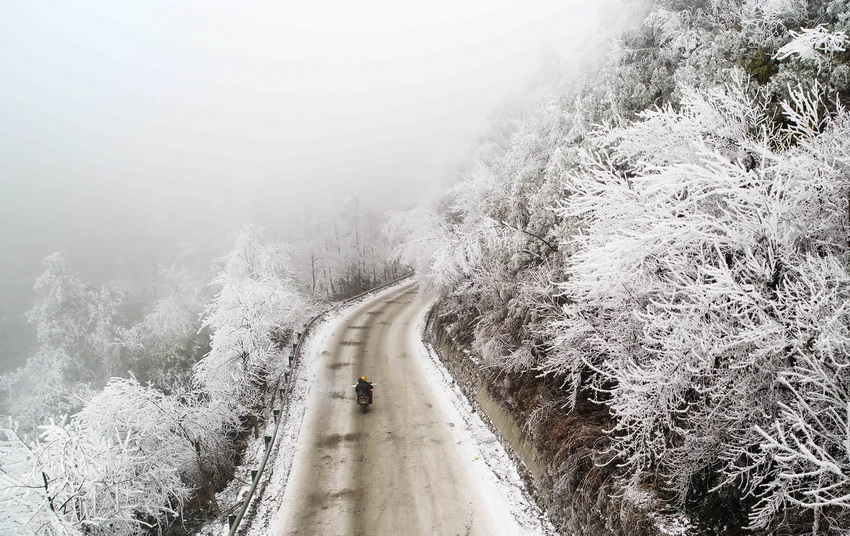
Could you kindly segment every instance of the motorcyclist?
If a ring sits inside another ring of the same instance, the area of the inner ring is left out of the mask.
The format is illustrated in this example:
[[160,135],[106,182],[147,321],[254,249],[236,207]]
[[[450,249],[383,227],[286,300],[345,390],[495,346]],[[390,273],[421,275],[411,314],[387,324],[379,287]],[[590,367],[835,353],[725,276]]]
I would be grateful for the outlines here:
[[372,390],[373,388],[372,383],[367,380],[366,376],[361,376],[358,381],[355,387],[355,391],[358,395],[364,392],[368,397],[368,403],[372,405],[373,397]]

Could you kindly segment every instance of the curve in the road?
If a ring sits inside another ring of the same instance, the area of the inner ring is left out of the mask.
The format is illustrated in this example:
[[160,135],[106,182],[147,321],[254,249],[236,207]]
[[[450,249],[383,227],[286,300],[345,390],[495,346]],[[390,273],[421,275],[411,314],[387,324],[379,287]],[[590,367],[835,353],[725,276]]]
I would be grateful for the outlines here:
[[[292,469],[280,508],[269,533],[276,535],[455,535],[516,534],[513,520],[495,492],[482,486],[469,458],[474,454],[459,446],[456,419],[441,398],[442,387],[433,385],[423,368],[421,346],[415,327],[430,303],[420,298],[415,282],[385,292],[355,308],[340,321],[320,352],[321,361],[311,390]],[[376,383],[375,402],[368,413],[361,414],[354,402],[353,383],[363,374]]]

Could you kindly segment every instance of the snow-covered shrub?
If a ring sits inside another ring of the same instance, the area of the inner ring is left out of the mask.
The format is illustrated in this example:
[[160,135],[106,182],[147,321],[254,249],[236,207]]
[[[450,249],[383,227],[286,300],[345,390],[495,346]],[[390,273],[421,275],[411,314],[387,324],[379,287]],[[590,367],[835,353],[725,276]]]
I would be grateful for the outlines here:
[[77,536],[81,534],[70,522],[54,512],[51,507],[51,499],[45,485],[44,477],[40,472],[34,471],[34,456],[29,447],[25,445],[12,429],[0,429],[0,534],[17,535],[60,536]]
[[780,48],[775,55],[776,59],[781,60],[792,57],[797,58],[802,61],[810,62],[818,66],[822,66],[830,60],[830,55],[846,51],[849,41],[845,32],[841,31],[830,32],[826,25],[822,24],[814,28],[803,28],[800,32],[790,31],[792,38],[790,42]]
[[115,379],[79,413],[66,422],[46,426],[34,453],[35,461],[34,470],[45,474],[48,481],[47,488],[57,515],[90,534],[129,535],[142,534],[149,528],[179,514],[192,489],[190,482],[199,469],[197,455],[185,425],[186,412],[176,400],[131,380]]
[[[804,362],[831,363],[838,371],[849,365],[846,352],[850,339],[845,305],[850,281],[845,271],[848,177],[847,138],[840,136],[846,116],[836,117],[826,138],[819,137],[824,119],[816,115],[820,94],[802,93],[788,106],[791,135],[776,131],[754,93],[739,83],[720,93],[683,89],[682,108],[647,112],[633,125],[602,131],[581,172],[571,180],[572,196],[560,211],[586,223],[574,240],[567,280],[559,286],[570,301],[549,333],[557,342],[541,370],[570,379],[573,400],[586,374],[616,420],[611,448],[636,485],[653,472],[665,478],[668,487],[684,499],[694,476],[708,468],[756,493],[780,503],[817,506],[811,499],[820,485],[832,489],[849,484],[841,475],[826,481],[796,468],[795,490],[783,484],[793,466],[783,467],[782,457],[750,456],[761,445],[766,452],[791,444],[802,453],[808,448],[805,441],[790,442],[783,434],[797,426],[807,410],[788,394],[808,387]],[[764,507],[754,510],[753,525],[766,526],[773,514]],[[838,435],[840,419],[825,426]],[[779,498],[766,491],[780,487],[785,495]]]

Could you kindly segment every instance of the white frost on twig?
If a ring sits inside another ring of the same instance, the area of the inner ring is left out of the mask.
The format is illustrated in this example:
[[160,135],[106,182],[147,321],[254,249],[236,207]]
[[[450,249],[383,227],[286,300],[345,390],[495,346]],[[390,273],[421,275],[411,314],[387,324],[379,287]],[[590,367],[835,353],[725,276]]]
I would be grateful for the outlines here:
[[846,51],[848,43],[848,38],[846,33],[842,31],[831,32],[822,24],[814,28],[808,29],[801,29],[801,32],[789,31],[793,39],[778,50],[774,57],[777,61],[797,56],[800,60],[813,62],[819,65],[829,60],[828,55]]

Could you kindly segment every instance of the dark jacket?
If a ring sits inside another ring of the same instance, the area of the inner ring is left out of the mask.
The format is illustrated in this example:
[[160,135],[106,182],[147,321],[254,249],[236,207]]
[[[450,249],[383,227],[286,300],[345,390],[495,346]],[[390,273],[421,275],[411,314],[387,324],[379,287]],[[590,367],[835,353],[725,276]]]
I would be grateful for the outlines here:
[[362,379],[358,379],[358,382],[355,388],[356,393],[363,393],[367,394],[371,396],[372,387],[372,383],[367,381],[363,381]]
[[365,381],[358,379],[358,383],[355,387],[355,391],[358,395],[362,393],[368,395],[368,403],[372,404],[373,400],[373,396],[372,389],[373,387],[371,382]]

